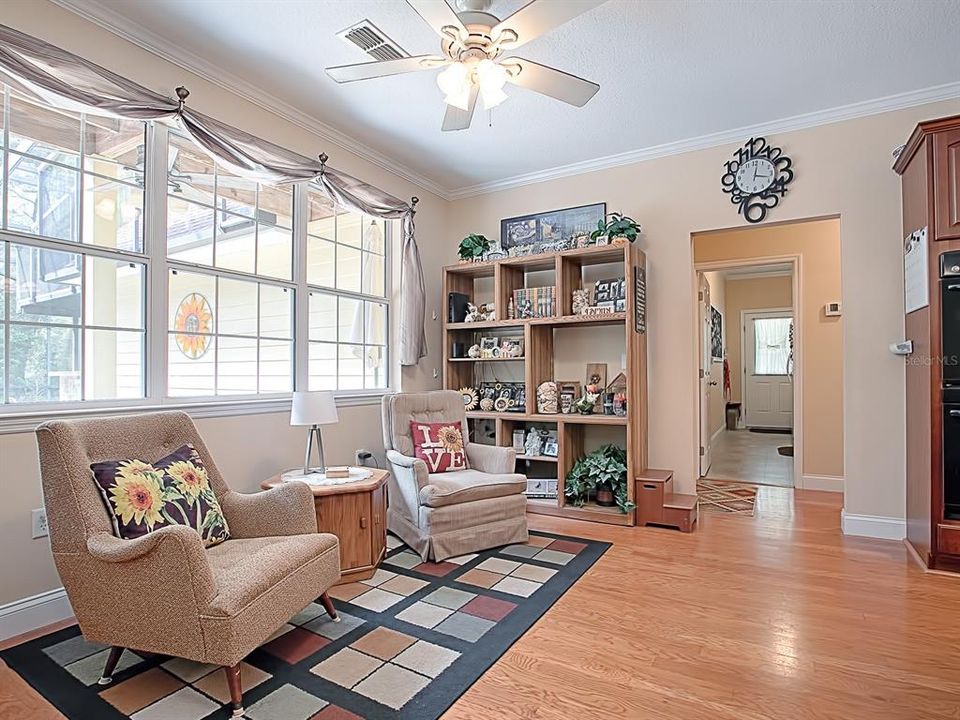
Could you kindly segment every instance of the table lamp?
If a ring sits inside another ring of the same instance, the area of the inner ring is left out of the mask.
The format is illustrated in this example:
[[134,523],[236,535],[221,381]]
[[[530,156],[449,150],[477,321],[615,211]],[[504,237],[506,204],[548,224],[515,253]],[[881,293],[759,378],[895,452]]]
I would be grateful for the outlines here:
[[331,391],[318,391],[312,392],[298,391],[293,393],[290,423],[293,426],[309,426],[303,474],[310,473],[310,462],[312,453],[314,436],[316,436],[319,456],[319,472],[324,472],[325,468],[322,437],[319,425],[338,423],[338,415],[334,395]]

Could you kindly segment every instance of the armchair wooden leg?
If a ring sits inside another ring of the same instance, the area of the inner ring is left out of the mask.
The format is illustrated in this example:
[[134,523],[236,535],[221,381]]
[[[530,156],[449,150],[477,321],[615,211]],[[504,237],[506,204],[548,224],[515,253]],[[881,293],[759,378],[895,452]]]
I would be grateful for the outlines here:
[[233,718],[242,718],[244,714],[244,710],[242,698],[241,669],[240,663],[231,667],[224,667],[230,692]]
[[112,676],[124,650],[124,647],[113,646],[110,651],[101,677],[98,681],[98,685],[109,685],[112,681]]
[[331,619],[335,622],[340,622],[340,618],[337,613],[332,602],[332,601],[327,592],[325,592],[320,596],[320,600]]

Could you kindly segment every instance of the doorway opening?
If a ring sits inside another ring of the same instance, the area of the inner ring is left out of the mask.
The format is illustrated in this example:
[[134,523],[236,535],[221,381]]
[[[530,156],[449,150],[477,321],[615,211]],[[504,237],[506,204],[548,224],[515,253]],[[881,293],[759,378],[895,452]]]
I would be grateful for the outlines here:
[[708,480],[733,481],[792,488],[795,475],[794,421],[796,356],[798,351],[794,297],[797,260],[790,258],[772,262],[743,262],[710,269],[697,268],[699,345],[698,387],[700,426],[700,476]]
[[705,477],[772,487],[760,488],[766,497],[797,489],[843,492],[843,343],[840,250],[840,217],[827,217],[692,233],[691,287],[698,310],[692,325],[700,355],[692,380],[696,388],[698,428],[691,428],[698,438],[700,475]]

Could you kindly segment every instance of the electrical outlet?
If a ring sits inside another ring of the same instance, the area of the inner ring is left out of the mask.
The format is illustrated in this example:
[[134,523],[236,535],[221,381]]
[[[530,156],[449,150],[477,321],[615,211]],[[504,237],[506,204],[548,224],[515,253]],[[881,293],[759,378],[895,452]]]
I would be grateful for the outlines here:
[[49,534],[48,531],[47,518],[44,507],[39,509],[34,509],[31,511],[32,537],[35,539],[45,537]]

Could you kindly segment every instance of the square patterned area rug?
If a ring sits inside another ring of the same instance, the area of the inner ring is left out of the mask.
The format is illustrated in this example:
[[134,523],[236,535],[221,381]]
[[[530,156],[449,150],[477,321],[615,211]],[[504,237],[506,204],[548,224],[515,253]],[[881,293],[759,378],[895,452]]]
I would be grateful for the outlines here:
[[[391,535],[387,558],[372,578],[330,589],[342,622],[331,622],[319,604],[309,605],[245,660],[242,671],[246,717],[252,720],[431,720],[440,716],[600,558],[610,544],[541,533],[531,533],[529,542],[450,559],[440,563],[426,563]],[[0,652],[6,663],[71,720],[224,720],[230,716],[228,687],[221,669],[181,659],[124,652],[111,686],[98,686],[108,649],[85,641],[75,626]]]
[[700,478],[697,482],[697,491],[700,509],[718,512],[753,516],[754,513],[758,489],[756,485],[743,484],[735,482]]

